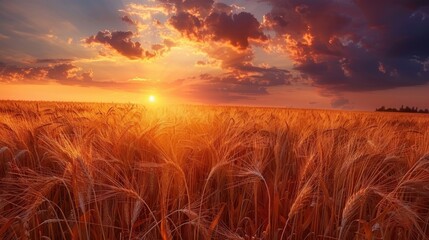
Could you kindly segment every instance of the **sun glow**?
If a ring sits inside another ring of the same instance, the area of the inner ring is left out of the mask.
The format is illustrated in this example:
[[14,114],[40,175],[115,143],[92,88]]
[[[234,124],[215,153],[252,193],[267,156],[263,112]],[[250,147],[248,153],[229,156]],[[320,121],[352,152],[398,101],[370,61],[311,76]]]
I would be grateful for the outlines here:
[[155,103],[156,101],[156,97],[154,95],[150,95],[148,99],[150,103]]

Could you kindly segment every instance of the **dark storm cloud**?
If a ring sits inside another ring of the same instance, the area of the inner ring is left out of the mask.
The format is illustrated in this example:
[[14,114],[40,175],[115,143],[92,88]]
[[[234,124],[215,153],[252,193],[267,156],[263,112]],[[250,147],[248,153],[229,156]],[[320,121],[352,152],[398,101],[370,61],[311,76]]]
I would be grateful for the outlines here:
[[178,14],[173,16],[169,19],[169,23],[177,30],[184,35],[188,37],[191,37],[200,38],[200,31],[203,25],[202,21],[197,17],[189,13],[185,12],[179,12]]
[[241,12],[237,14],[222,12],[224,11],[213,11],[204,18],[199,17],[188,12],[180,12],[170,18],[169,23],[177,30],[184,35],[194,40],[219,41],[227,42],[236,47],[241,49],[245,49],[249,47],[249,40],[259,41],[263,42],[268,40],[268,37],[264,34],[258,21],[251,13],[245,12]]
[[223,12],[219,13],[215,12],[208,16],[205,20],[205,25],[210,34],[212,34],[214,40],[225,40],[230,42],[234,46],[244,49],[249,46],[249,39],[265,41],[269,38],[262,32],[260,28],[260,24],[256,18],[250,13],[244,12],[237,14],[228,14]]
[[429,71],[424,66],[424,62],[429,61],[429,1],[386,0],[376,1],[363,0],[347,1],[320,0],[316,1],[280,0],[267,0],[273,6],[272,11],[265,16],[264,26],[275,31],[278,38],[285,38],[284,46],[296,64],[295,69],[311,78],[314,85],[333,91],[361,91],[387,89],[397,87],[419,85],[429,82]]
[[85,43],[89,44],[96,43],[102,44],[112,48],[122,55],[130,59],[138,59],[154,57],[152,56],[154,55],[144,50],[139,42],[133,42],[132,39],[134,35],[131,31],[115,31],[111,32],[108,30],[103,31],[99,31],[97,34],[84,39]]

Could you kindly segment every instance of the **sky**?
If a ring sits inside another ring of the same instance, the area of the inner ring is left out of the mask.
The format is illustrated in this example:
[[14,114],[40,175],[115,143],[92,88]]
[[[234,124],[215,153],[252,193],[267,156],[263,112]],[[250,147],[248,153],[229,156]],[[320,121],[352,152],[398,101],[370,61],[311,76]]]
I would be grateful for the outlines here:
[[419,0],[198,0],[142,0],[138,1],[118,0],[20,0],[8,1],[0,0],[0,99],[64,101],[119,102],[145,103],[150,95],[154,95],[164,104],[182,103],[360,110],[372,110],[379,106],[396,107],[403,105],[429,108],[429,1]]

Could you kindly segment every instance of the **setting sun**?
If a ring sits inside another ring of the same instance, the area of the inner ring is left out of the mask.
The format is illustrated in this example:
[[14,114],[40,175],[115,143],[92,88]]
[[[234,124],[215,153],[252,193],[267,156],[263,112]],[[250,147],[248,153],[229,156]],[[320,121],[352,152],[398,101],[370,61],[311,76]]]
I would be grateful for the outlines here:
[[366,239],[429,240],[429,0],[115,0],[72,1],[68,0],[0,0],[0,239],[164,239],[194,240],[199,239]]

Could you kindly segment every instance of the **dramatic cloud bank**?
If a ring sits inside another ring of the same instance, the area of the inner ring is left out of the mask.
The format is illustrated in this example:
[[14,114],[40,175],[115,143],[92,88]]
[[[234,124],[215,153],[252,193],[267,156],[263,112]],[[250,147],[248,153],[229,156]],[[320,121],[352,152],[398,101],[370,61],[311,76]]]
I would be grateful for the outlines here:
[[[333,107],[339,107],[350,103],[340,93],[344,91],[365,91],[426,84],[429,80],[428,60],[429,56],[429,3],[422,1],[368,1],[362,0],[348,1],[319,0],[315,1],[281,0],[266,0],[272,7],[271,11],[265,14],[261,23],[249,12],[234,13],[234,8],[228,5],[211,1],[161,1],[174,13],[167,22],[185,37],[192,41],[208,43],[225,42],[238,49],[228,50],[229,54],[219,54],[225,47],[206,52],[213,58],[221,62],[221,66],[229,72],[222,76],[202,78],[203,82],[210,83],[210,89],[253,94],[267,94],[267,90],[259,84],[247,84],[260,81],[244,73],[246,69],[238,70],[237,66],[250,65],[254,56],[252,51],[246,51],[251,47],[251,43],[268,45],[267,49],[275,47],[282,49],[286,58],[290,58],[294,63],[294,70],[304,80],[319,88],[325,95],[334,97],[331,102]],[[247,79],[232,83],[231,79],[242,79],[243,74]],[[270,31],[276,33],[269,38],[266,32]],[[283,76],[283,84],[288,82],[289,77]],[[223,87],[227,81],[229,87]],[[270,80],[263,76],[264,81]],[[228,63],[232,58],[234,63]],[[241,58],[247,55],[247,59]]]
[[429,82],[429,72],[425,65],[429,58],[429,2],[425,1],[386,0],[376,1],[359,0],[353,1],[330,1],[326,0],[310,1],[284,0],[268,0],[273,8],[265,17],[264,27],[276,31],[279,42],[296,64],[295,69],[311,79],[314,85],[321,87],[330,91],[361,91],[385,89],[403,86],[410,86],[424,84]]
[[[119,60],[118,68],[124,66],[127,70],[150,76],[156,81],[172,82],[178,78],[183,79],[183,96],[189,99],[204,99],[211,102],[226,102],[247,99],[267,98],[273,94],[281,95],[281,91],[289,92],[299,89],[307,90],[325,99],[324,104],[337,108],[351,107],[354,103],[350,96],[376,91],[395,91],[395,88],[429,86],[429,2],[420,0],[259,0],[239,1],[234,4],[230,1],[200,0],[161,0],[134,2],[101,2],[107,4],[74,3],[75,11],[86,15],[77,17],[65,11],[63,0],[58,0],[54,7],[67,19],[52,20],[57,14],[52,13],[47,20],[40,16],[48,16],[45,5],[31,2],[22,3],[6,2],[0,4],[6,13],[0,13],[2,31],[0,41],[6,47],[0,50],[1,69],[1,82],[24,82],[30,79],[43,83],[45,78],[60,83],[93,86],[128,88],[114,82],[107,83],[93,78],[101,75],[84,69],[92,69],[103,72],[103,63],[110,66]],[[23,17],[19,10],[21,5],[26,9],[34,10],[29,17]],[[88,21],[87,11],[94,12],[94,21]],[[111,76],[111,80],[122,76]],[[46,27],[46,21],[53,24]]]

